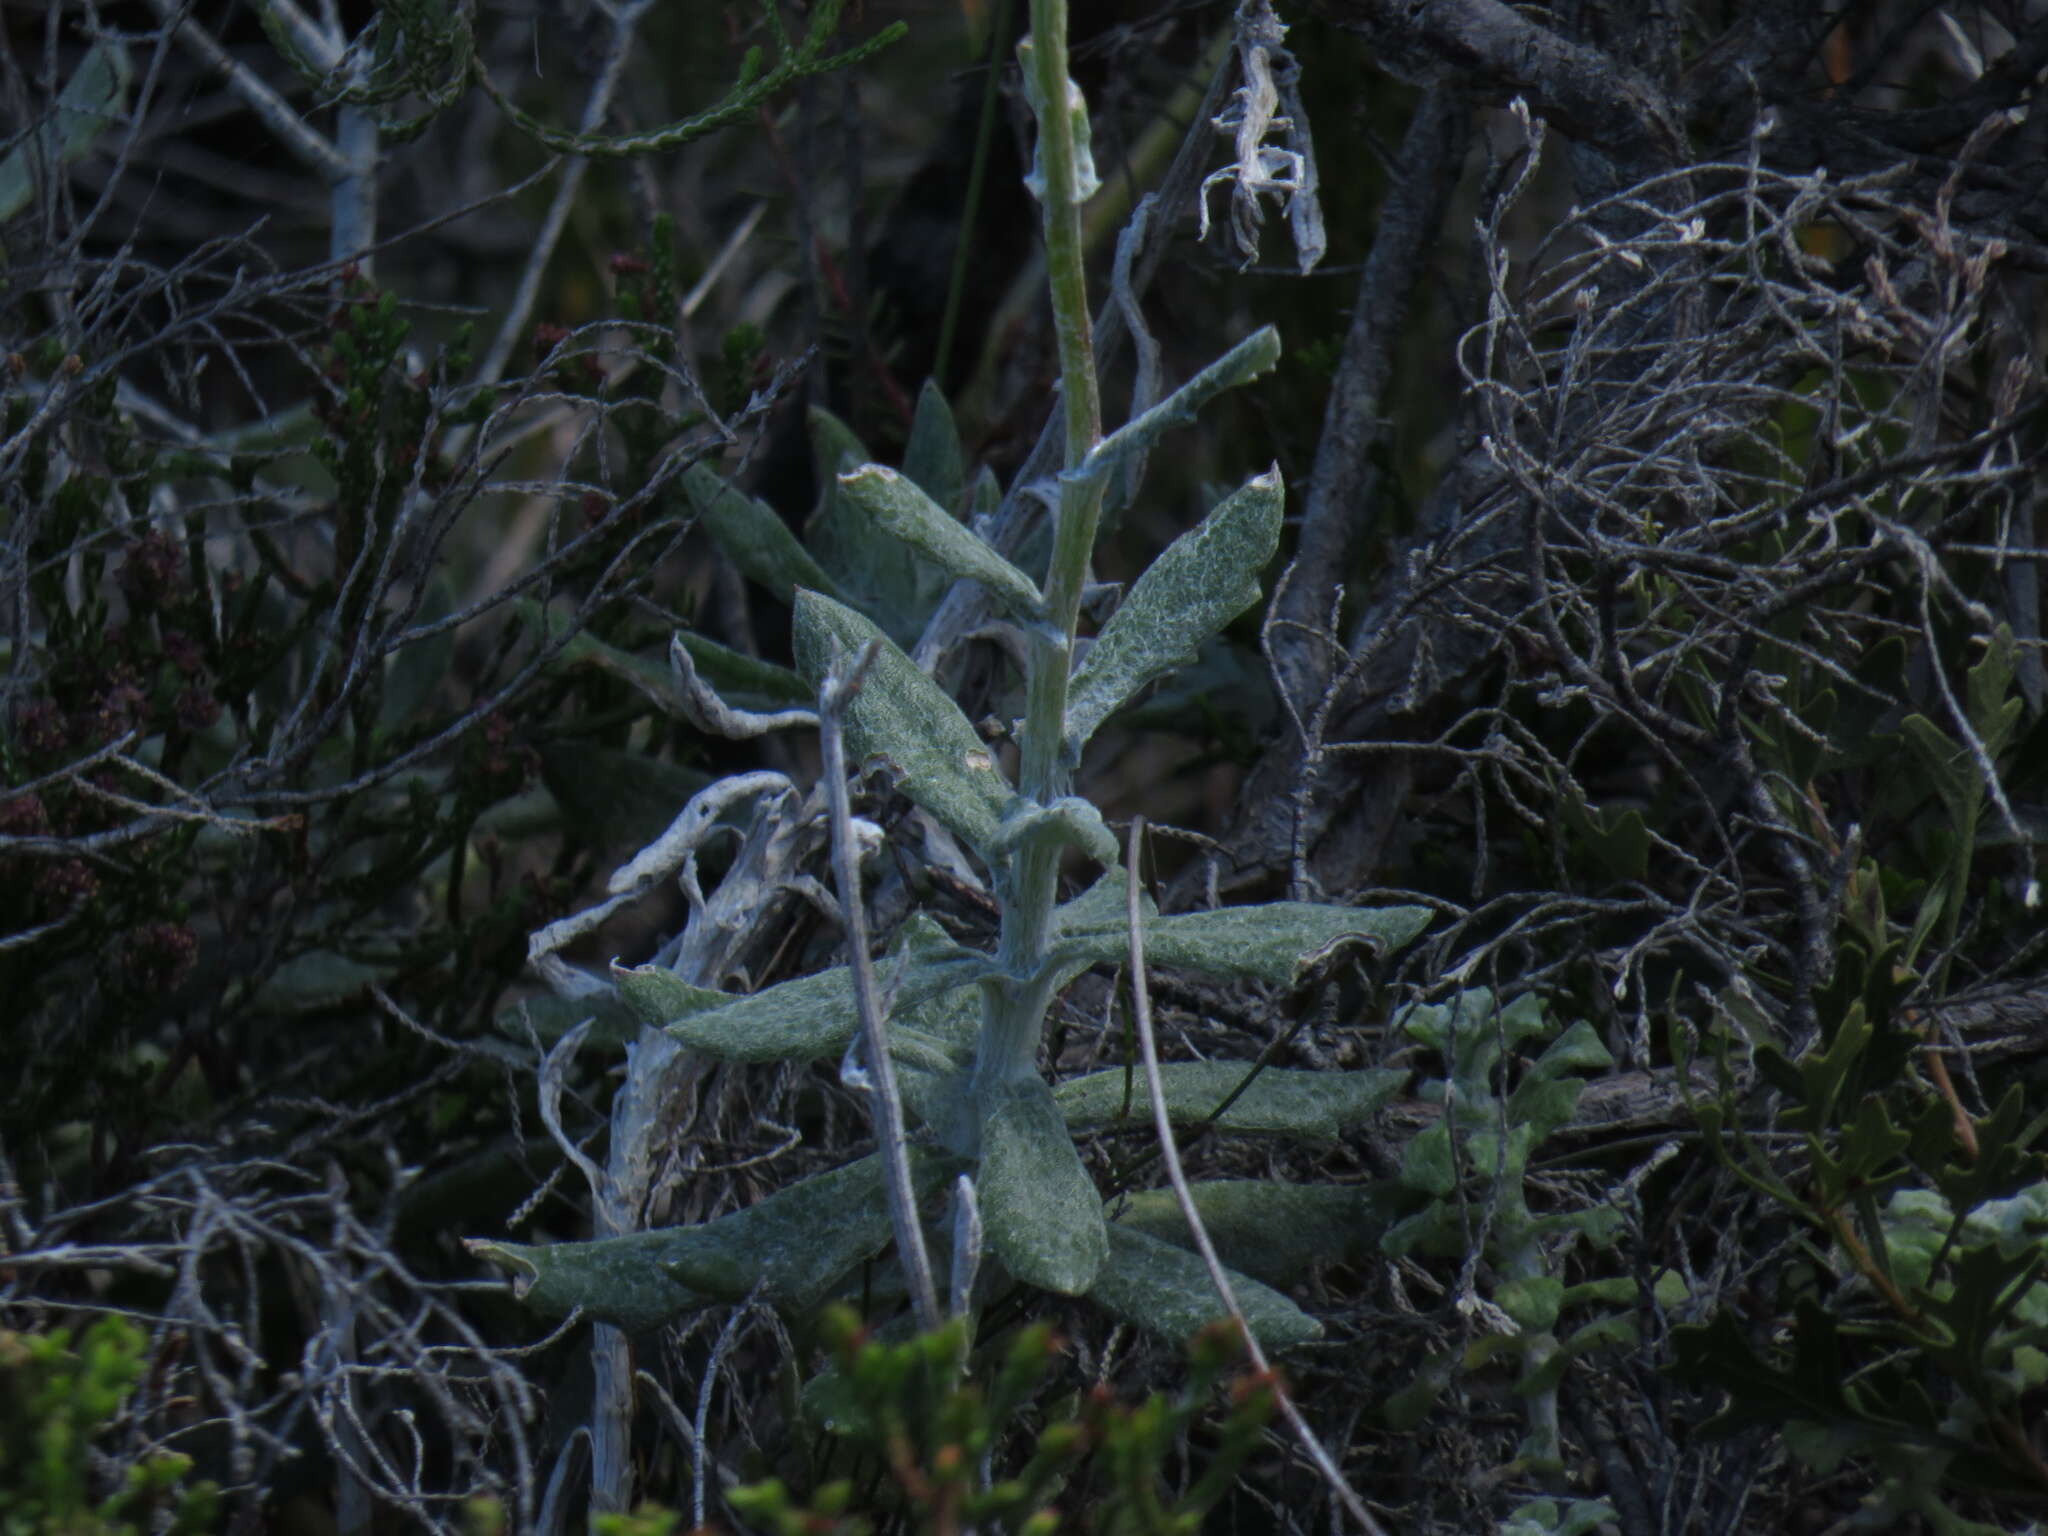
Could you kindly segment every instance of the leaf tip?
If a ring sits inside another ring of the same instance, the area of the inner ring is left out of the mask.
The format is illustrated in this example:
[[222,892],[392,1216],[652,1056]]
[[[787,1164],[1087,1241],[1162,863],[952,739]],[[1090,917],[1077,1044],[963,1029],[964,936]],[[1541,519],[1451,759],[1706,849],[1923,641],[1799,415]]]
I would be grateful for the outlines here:
[[493,1265],[511,1278],[514,1297],[524,1300],[538,1277],[538,1268],[526,1255],[522,1245],[509,1245],[482,1238],[463,1239],[465,1249],[473,1256]]

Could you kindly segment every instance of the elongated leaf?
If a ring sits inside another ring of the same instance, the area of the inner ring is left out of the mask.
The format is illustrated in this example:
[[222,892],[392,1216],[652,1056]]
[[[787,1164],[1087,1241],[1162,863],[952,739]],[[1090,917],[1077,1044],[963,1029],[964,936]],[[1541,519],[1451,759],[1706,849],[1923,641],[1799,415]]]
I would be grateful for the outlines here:
[[600,993],[587,997],[570,999],[545,994],[524,1000],[500,1011],[493,1020],[497,1031],[513,1039],[525,1041],[530,1034],[548,1047],[587,1019],[593,1024],[585,1046],[619,1050],[636,1038],[642,1022],[628,1002],[616,993]]
[[[1334,1140],[1359,1126],[1399,1090],[1409,1074],[1392,1070],[1339,1072],[1267,1068],[1252,1079],[1216,1123],[1227,1132],[1283,1134],[1308,1139]],[[1124,1120],[1142,1125],[1151,1124],[1151,1111],[1141,1073],[1133,1084],[1122,1069],[1112,1069],[1063,1082],[1055,1090],[1055,1098],[1074,1133],[1097,1130]],[[1250,1065],[1230,1062],[1176,1062],[1161,1066],[1163,1092],[1171,1121],[1178,1126],[1206,1121],[1250,1075]],[[1133,1086],[1126,1108],[1127,1085]]]
[[[665,1021],[669,1033],[691,1048],[725,1061],[757,1062],[826,1059],[843,1053],[858,1030],[851,971],[842,965]],[[894,958],[877,966],[879,983],[892,988],[896,1011],[902,1012],[978,979],[992,968],[988,957],[953,943],[932,920],[921,915],[905,926],[907,957],[900,966]],[[894,1031],[912,1046],[921,1043],[907,1025]]]
[[[762,711],[814,703],[815,691],[790,670],[747,656],[692,633],[682,631],[674,637],[689,653],[701,678],[713,685],[728,702],[740,708]],[[668,659],[647,657],[611,645],[581,631],[568,639],[552,662],[557,666],[591,665],[627,683],[667,715],[682,717],[684,712]],[[538,601],[516,597],[506,608],[525,622],[536,639],[545,633],[554,644],[566,626],[562,618],[550,616]]]
[[[1177,967],[1282,986],[1293,985],[1311,962],[1335,945],[1354,940],[1370,941],[1383,956],[1399,950],[1426,929],[1432,913],[1425,907],[1357,908],[1297,902],[1277,902],[1149,919],[1145,936],[1147,964]],[[1088,963],[1113,963],[1128,956],[1128,938],[1121,920],[1094,927],[1063,924],[1055,952]]]
[[[1184,1343],[1203,1328],[1229,1316],[1198,1256],[1119,1224],[1108,1228],[1108,1258],[1087,1295],[1117,1318],[1144,1328],[1173,1343]],[[1307,1342],[1321,1335],[1322,1326],[1282,1294],[1247,1275],[1226,1274],[1248,1325],[1263,1346],[1274,1351]]]
[[891,1049],[897,1063],[897,1080],[906,1106],[947,1147],[967,1155],[978,1145],[979,1121],[971,1092],[973,1053],[983,1007],[978,989],[969,987],[946,992],[923,1003],[896,1009],[890,1024],[892,1044],[907,1031],[915,1042],[928,1042],[952,1059],[946,1064],[907,1059],[901,1048]]
[[1099,1199],[1048,1087],[1035,1079],[1011,1087],[987,1110],[982,1129],[982,1162],[977,1184],[985,1230],[993,1249],[1010,1273],[1020,1281],[1062,1294],[1082,1295],[1095,1283],[1109,1249]]
[[1266,325],[1173,391],[1167,398],[1101,441],[1079,473],[1093,477],[1108,477],[1132,454],[1148,452],[1169,429],[1194,422],[1200,407],[1224,391],[1249,381],[1273,366],[1281,354],[1281,344],[1277,329]]
[[[379,710],[379,728],[388,731],[400,728],[431,701],[447,678],[455,644],[454,629],[444,629],[402,646],[386,658],[384,688]],[[428,584],[415,619],[422,627],[444,618],[454,610],[453,586],[445,574],[436,574]]]
[[873,459],[848,426],[825,410],[812,409],[808,417],[818,478],[824,489],[821,506],[806,532],[806,543],[823,566],[837,579],[840,600],[858,608],[902,646],[913,645],[947,585],[947,577],[936,567],[921,560],[910,546],[883,533],[865,507],[841,489],[837,476]]
[[1029,621],[1043,618],[1043,599],[1034,582],[928,496],[910,479],[880,464],[868,464],[839,477],[839,492],[859,506],[879,530],[907,545],[951,576],[977,580],[1015,615]]
[[[755,1295],[775,1305],[802,1311],[822,1301],[840,1277],[887,1245],[890,1235],[880,1155],[871,1155],[845,1167],[801,1181],[749,1207],[711,1222],[587,1242],[535,1246],[470,1238],[468,1250],[514,1276],[515,1295],[544,1315],[560,1316],[580,1307],[594,1318],[634,1331],[656,1328],[693,1309]],[[962,1166],[956,1159],[911,1149],[913,1183],[920,1198],[929,1195]]]
[[1173,542],[1138,580],[1088,652],[1072,682],[1065,729],[1070,751],[1077,753],[1107,717],[1152,682],[1193,661],[1200,645],[1259,600],[1258,577],[1276,549],[1284,514],[1284,489],[1277,467],[1256,478],[1218,504],[1199,525]]
[[959,434],[950,406],[936,382],[928,378],[920,391],[903,460],[903,472],[935,502],[950,513],[959,511],[966,478]]
[[795,647],[799,665],[815,687],[822,683],[834,661],[834,644],[849,663],[872,639],[884,639],[863,687],[846,711],[846,731],[851,750],[862,760],[879,757],[891,764],[901,791],[984,855],[1014,794],[992,755],[954,701],[871,623],[850,609],[816,593],[800,593],[796,606]]
[[675,1020],[696,1015],[727,1004],[730,1000],[727,994],[688,983],[675,973],[658,964],[630,968],[613,966],[614,981],[620,996],[637,1023],[659,1028]]
[[801,544],[782,518],[764,503],[735,489],[706,464],[696,464],[683,473],[682,486],[703,528],[742,573],[767,588],[785,605],[792,605],[798,588],[838,595],[838,585]]
[[26,208],[32,196],[33,174],[46,175],[85,156],[103,133],[116,125],[126,109],[132,66],[125,46],[101,39],[92,45],[57,97],[49,120],[32,128],[32,135],[0,160],[0,222]]
[[[1282,1287],[1303,1278],[1315,1263],[1367,1263],[1378,1257],[1380,1238],[1414,1202],[1415,1197],[1396,1185],[1293,1185],[1262,1179],[1194,1182],[1189,1186],[1199,1217],[1225,1263],[1268,1284]],[[1172,1190],[1139,1191],[1123,1200],[1115,1223],[1192,1252],[1195,1243]]]

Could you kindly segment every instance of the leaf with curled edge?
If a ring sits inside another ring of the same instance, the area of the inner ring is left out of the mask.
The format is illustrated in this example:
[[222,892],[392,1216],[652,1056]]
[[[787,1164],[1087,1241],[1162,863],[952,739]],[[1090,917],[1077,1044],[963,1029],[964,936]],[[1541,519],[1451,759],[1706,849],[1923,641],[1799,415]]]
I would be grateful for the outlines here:
[[[847,1272],[882,1249],[892,1235],[879,1153],[787,1187],[747,1208],[706,1223],[586,1242],[530,1245],[471,1238],[467,1250],[513,1275],[515,1295],[545,1316],[563,1316],[577,1309],[633,1332],[651,1329],[705,1306],[753,1297],[797,1312],[819,1304]],[[965,1165],[957,1159],[913,1147],[911,1154],[912,1182],[919,1199],[929,1196]]]
[[1100,1200],[1046,1083],[1033,1079],[1001,1087],[986,1108],[982,1128],[982,1163],[976,1180],[984,1228],[994,1253],[1017,1280],[1064,1295],[1081,1295],[1094,1285],[1108,1252]]
[[853,610],[819,594],[804,591],[797,598],[794,644],[799,665],[814,687],[821,686],[837,657],[849,664],[873,641],[881,642],[861,688],[845,709],[845,727],[850,749],[860,761],[880,757],[892,767],[900,790],[985,857],[1014,794],[990,751],[953,699],[875,626]]
[[[1113,1224],[1107,1230],[1108,1257],[1087,1295],[1112,1315],[1174,1343],[1184,1343],[1205,1327],[1229,1316],[1204,1264],[1197,1255],[1131,1228]],[[1322,1326],[1281,1293],[1251,1277],[1226,1271],[1226,1278],[1248,1325],[1263,1347],[1276,1351],[1308,1342],[1322,1335]]]
[[1195,528],[1180,536],[1141,575],[1088,650],[1071,683],[1065,726],[1067,751],[1076,757],[1103,721],[1152,682],[1194,662],[1200,646],[1260,599],[1259,576],[1277,547],[1284,512],[1285,492],[1277,467],[1253,479],[1217,505]]

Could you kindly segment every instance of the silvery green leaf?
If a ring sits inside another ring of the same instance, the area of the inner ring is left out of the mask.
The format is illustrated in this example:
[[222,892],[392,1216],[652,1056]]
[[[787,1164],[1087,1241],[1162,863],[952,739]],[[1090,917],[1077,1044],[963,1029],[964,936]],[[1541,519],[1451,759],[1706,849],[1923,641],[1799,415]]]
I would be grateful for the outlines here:
[[[1318,1262],[1359,1263],[1377,1257],[1381,1236],[1415,1200],[1403,1190],[1387,1185],[1299,1185],[1261,1179],[1193,1182],[1190,1187],[1197,1213],[1224,1263],[1275,1287],[1295,1283]],[[1195,1243],[1172,1189],[1140,1191],[1124,1198],[1112,1227],[1127,1227],[1192,1252]]]
[[903,462],[903,472],[948,513],[958,511],[965,483],[965,470],[957,426],[944,394],[933,380],[927,379],[919,394]]
[[[1108,1257],[1087,1296],[1115,1317],[1144,1328],[1173,1343],[1182,1344],[1204,1328],[1229,1316],[1200,1257],[1132,1229],[1113,1224],[1108,1229]],[[1279,1292],[1246,1275],[1225,1273],[1246,1321],[1262,1346],[1273,1351],[1307,1342],[1321,1335],[1321,1325]]]
[[[1393,954],[1425,930],[1433,913],[1426,907],[1359,908],[1296,902],[1277,902],[1148,919],[1145,932],[1147,965],[1174,967],[1282,986],[1293,986],[1311,963],[1338,944],[1360,940],[1372,943],[1380,955]],[[1114,963],[1128,958],[1128,936],[1120,919],[1093,926],[1063,922],[1055,951],[1089,963]]]
[[617,993],[607,992],[573,999],[541,994],[499,1010],[493,1022],[498,1032],[520,1042],[536,1037],[541,1044],[550,1046],[587,1020],[593,1024],[584,1044],[617,1050],[636,1039],[641,1021],[627,1001]]
[[741,573],[770,590],[785,606],[793,603],[796,588],[837,593],[837,587],[773,508],[733,487],[708,465],[699,463],[684,471],[681,484],[700,524]]
[[[841,1055],[858,1030],[851,971],[842,965],[743,997],[724,999],[721,1005],[663,1021],[670,1034],[691,1048],[725,1061],[819,1060]],[[991,969],[989,958],[955,943],[926,916],[907,923],[902,963],[892,959],[876,966],[878,978],[892,994],[894,1011],[906,1012],[953,989],[969,985]],[[890,1032],[908,1049],[928,1048],[942,1060],[951,1054],[940,1042],[925,1042],[913,1025],[899,1025]]]
[[1223,391],[1244,384],[1274,366],[1282,351],[1277,329],[1266,325],[1191,378],[1163,400],[1102,440],[1074,474],[1098,480],[1113,474],[1128,457],[1149,452],[1169,429],[1194,422],[1198,409]]
[[1000,481],[988,466],[983,465],[978,472],[973,485],[968,522],[979,525],[982,519],[992,517],[999,509],[1003,494]]
[[32,172],[46,175],[85,156],[102,133],[117,125],[125,110],[133,69],[125,46],[105,39],[95,41],[59,93],[48,120],[32,128],[33,142],[22,141],[0,161],[0,222],[9,219],[29,204],[33,194]]
[[[886,1246],[891,1228],[883,1191],[881,1158],[873,1154],[845,1167],[801,1181],[745,1209],[706,1223],[586,1242],[536,1246],[470,1238],[468,1250],[514,1276],[515,1295],[545,1315],[562,1316],[579,1307],[592,1317],[636,1332],[657,1327],[692,1309],[753,1296],[798,1312],[818,1304],[845,1273]],[[961,1168],[952,1158],[911,1149],[913,1184],[922,1199]]]
[[1284,511],[1284,490],[1277,468],[1253,479],[1219,504],[1196,527],[1175,540],[1141,576],[1091,646],[1071,682],[1065,727],[1069,753],[1077,755],[1103,720],[1154,681],[1195,660],[1199,646],[1259,600],[1259,575],[1277,547]]
[[[1251,1077],[1249,1064],[1226,1062],[1174,1062],[1161,1066],[1162,1084],[1170,1121],[1179,1126],[1207,1121],[1233,1092],[1250,1081],[1215,1122],[1221,1130],[1334,1140],[1361,1125],[1402,1086],[1409,1074],[1396,1070],[1326,1071],[1268,1068]],[[1054,1095],[1073,1133],[1092,1131],[1123,1121],[1150,1126],[1152,1113],[1141,1073],[1134,1081],[1121,1069],[1111,1069],[1068,1080],[1055,1087]]]
[[1013,803],[1005,813],[989,853],[1006,857],[1022,843],[1051,840],[1080,849],[1099,862],[1114,865],[1120,852],[1116,839],[1102,819],[1099,809],[1084,798],[1065,796],[1044,807],[1020,800]]
[[[684,714],[669,662],[635,654],[580,631],[561,641],[567,621],[550,615],[536,600],[521,597],[505,605],[512,614],[524,622],[535,639],[561,645],[551,664],[557,666],[591,665],[629,684],[665,713],[676,717]],[[683,631],[671,639],[686,648],[699,675],[732,704],[749,710],[772,710],[813,701],[815,692],[800,678],[784,668],[742,654],[697,635]]]
[[[963,987],[941,994],[925,1002],[895,1009],[890,1024],[892,1055],[897,1065],[897,1081],[907,1108],[947,1147],[966,1154],[977,1146],[980,1122],[971,1091],[973,1056],[981,1018],[981,1000],[979,988]],[[944,1054],[944,1061],[908,1060],[895,1043],[906,1031]]]
[[928,616],[943,595],[948,580],[943,571],[919,558],[913,547],[884,533],[864,506],[841,490],[838,476],[873,459],[850,428],[826,410],[813,408],[808,415],[817,473],[823,489],[821,503],[804,536],[808,546],[839,583],[838,599],[859,609],[904,647],[914,644]]
[[1043,617],[1043,599],[1034,582],[923,492],[914,481],[882,465],[867,464],[839,476],[839,493],[861,507],[876,527],[911,548],[951,576],[976,580],[1017,616],[1028,621]]
[[727,994],[691,984],[664,966],[650,965],[629,968],[614,965],[612,973],[615,987],[636,1021],[658,1029],[673,1021],[725,1005],[730,999]]
[[[1100,189],[1100,180],[1092,161],[1092,134],[1085,97],[1076,83],[1070,77],[1064,81],[1065,100],[1062,105],[1071,126],[1074,151],[1074,184],[1070,199],[1077,204],[1085,202]],[[1033,45],[1027,39],[1017,45],[1027,100],[1037,121],[1042,125],[1047,117],[1048,104],[1039,86],[1033,60]],[[1035,149],[1032,167],[1025,179],[1027,190],[1043,204],[1046,192],[1041,150]]]
[[[861,760],[884,758],[897,776],[897,788],[984,855],[1014,794],[993,756],[952,698],[917,667],[899,648],[885,638],[862,686],[846,710],[846,733],[851,751]],[[881,632],[854,611],[823,596],[807,592],[798,595],[794,646],[800,668],[816,684],[821,684],[838,655],[850,660]]]
[[984,1227],[992,1249],[1015,1279],[1062,1294],[1079,1296],[1095,1284],[1108,1250],[1100,1200],[1047,1087],[1042,1081],[1031,1079],[1004,1087],[986,1108],[983,1124],[979,1193]]

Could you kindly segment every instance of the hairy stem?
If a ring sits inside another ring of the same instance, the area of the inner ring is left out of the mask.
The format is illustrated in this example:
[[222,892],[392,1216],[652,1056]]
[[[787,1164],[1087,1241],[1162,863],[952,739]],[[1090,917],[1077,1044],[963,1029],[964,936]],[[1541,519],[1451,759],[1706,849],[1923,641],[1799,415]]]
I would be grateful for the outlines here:
[[[1080,150],[1069,105],[1066,0],[1033,0],[1031,45],[1023,52],[1039,115],[1038,176],[1065,422],[1064,468],[1072,472],[1085,463],[1101,438],[1101,410],[1084,268]],[[1026,799],[1044,805],[1066,792],[1071,771],[1062,753],[1072,647],[1101,508],[1100,477],[1062,476],[1051,559],[1045,584],[1048,631],[1033,638],[1029,659],[1020,787]],[[1004,894],[1000,957],[1011,983],[993,990],[986,1004],[976,1085],[986,1088],[1033,1073],[1038,1039],[1047,999],[1044,981],[1061,850],[1055,839],[1025,839],[1011,857]]]

